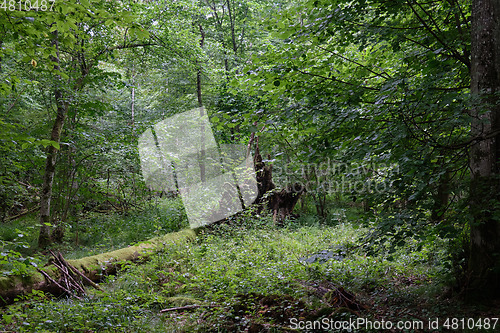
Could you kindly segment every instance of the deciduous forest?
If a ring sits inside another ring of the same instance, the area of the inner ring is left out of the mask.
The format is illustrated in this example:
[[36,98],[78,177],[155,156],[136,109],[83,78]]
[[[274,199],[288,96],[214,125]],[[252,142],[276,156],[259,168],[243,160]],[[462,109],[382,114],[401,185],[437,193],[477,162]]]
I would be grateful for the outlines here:
[[497,331],[500,327],[500,0],[113,0],[0,0],[0,332],[381,332]]

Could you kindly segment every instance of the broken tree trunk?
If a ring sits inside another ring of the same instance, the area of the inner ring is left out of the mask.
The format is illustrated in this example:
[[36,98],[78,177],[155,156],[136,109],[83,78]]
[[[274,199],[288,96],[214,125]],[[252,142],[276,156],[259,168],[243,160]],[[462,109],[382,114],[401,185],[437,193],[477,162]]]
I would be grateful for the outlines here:
[[275,189],[275,186],[272,180],[272,165],[266,165],[263,161],[262,157],[259,151],[258,142],[258,138],[256,138],[256,144],[254,160],[254,164],[255,168],[258,191],[257,197],[254,203],[255,204],[259,205],[259,211],[261,211],[265,205],[269,203],[269,193]]
[[[114,251],[74,260],[67,260],[67,263],[81,273],[88,279],[94,282],[101,280],[103,276],[113,274],[126,262],[135,261],[146,258],[153,253],[176,243],[186,242],[195,239],[196,235],[195,230],[189,229],[154,238],[136,245]],[[40,290],[57,295],[63,294],[66,291],[58,285],[61,275],[61,271],[52,263],[26,277],[16,276],[0,277],[0,306],[13,303],[16,296],[31,292],[33,290]]]
[[[259,150],[258,142],[258,138],[256,138],[255,143],[256,146],[254,160],[258,193],[257,197],[254,203],[259,205],[258,211],[261,211],[265,206],[272,211],[274,223],[281,224],[288,217],[291,215],[294,208],[300,197],[305,191],[305,187],[299,184],[290,185],[278,192],[272,180],[272,165],[266,165],[263,160]],[[268,156],[268,160],[271,160],[270,156]]]
[[273,213],[273,219],[275,222],[282,223],[287,217],[291,215],[293,210],[301,195],[305,192],[305,188],[300,184],[296,183],[296,184],[287,187],[278,192],[274,192],[271,197],[269,202],[271,209]]

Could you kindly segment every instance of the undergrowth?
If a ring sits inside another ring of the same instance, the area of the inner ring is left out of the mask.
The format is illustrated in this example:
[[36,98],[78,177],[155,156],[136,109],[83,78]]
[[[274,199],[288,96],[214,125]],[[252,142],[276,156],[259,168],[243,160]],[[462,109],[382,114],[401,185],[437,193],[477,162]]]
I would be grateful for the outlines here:
[[[65,227],[65,234],[61,243],[53,244],[53,249],[61,251],[67,259],[73,259],[121,248],[153,237],[180,230],[188,226],[186,215],[180,198],[157,199],[144,208],[133,210],[120,214],[112,213],[106,214],[93,212],[64,223]],[[30,215],[17,220],[2,224],[0,231],[0,252],[13,251],[24,257],[34,256],[37,252],[37,239],[39,231],[39,225],[36,215]],[[0,270],[9,270],[0,265]]]
[[[255,332],[291,332],[290,319],[294,317],[313,320],[325,318],[345,320],[359,316],[370,318],[408,319],[438,317],[457,313],[457,303],[451,304],[439,296],[443,294],[443,264],[446,260],[445,241],[438,240],[422,246],[412,239],[394,253],[380,252],[373,256],[357,243],[369,230],[338,216],[327,225],[315,222],[307,224],[302,221],[288,221],[284,227],[276,227],[270,217],[253,215],[234,219],[231,223],[212,227],[203,231],[196,242],[172,245],[158,252],[147,262],[140,265],[127,265],[115,276],[107,276],[103,284],[104,292],[90,290],[83,301],[65,298],[53,299],[39,292],[3,310],[1,318],[6,331],[27,332],[230,332],[244,331]],[[354,295],[359,308],[335,307],[333,291],[343,290],[348,295]],[[132,241],[125,230],[137,222],[133,217],[115,227],[125,236],[117,243]],[[317,294],[322,288],[330,291],[325,294]],[[168,309],[167,313],[160,314],[160,309]],[[89,239],[100,236],[97,231]]]

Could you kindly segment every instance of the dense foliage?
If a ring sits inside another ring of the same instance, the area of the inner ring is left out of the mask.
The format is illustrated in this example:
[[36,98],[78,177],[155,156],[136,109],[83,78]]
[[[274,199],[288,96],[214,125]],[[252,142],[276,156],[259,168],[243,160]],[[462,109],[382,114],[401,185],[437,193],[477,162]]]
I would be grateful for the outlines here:
[[[157,254],[148,264],[108,278],[106,294],[91,294],[84,302],[54,301],[39,291],[23,298],[29,306],[16,305],[2,313],[4,324],[29,330],[110,330],[121,325],[137,330],[144,325],[160,331],[165,319],[150,320],[161,307],[204,304],[184,320],[185,329],[245,329],[251,326],[233,306],[242,308],[242,295],[286,294],[298,303],[308,296],[303,281],[329,281],[360,293],[376,308],[390,294],[404,302],[405,285],[415,293],[443,294],[443,285],[452,297],[495,296],[489,290],[500,290],[500,228],[497,148],[500,80],[494,75],[500,48],[491,36],[500,33],[500,13],[494,0],[485,1],[493,10],[481,10],[480,1],[339,0],[267,1],[262,0],[81,1],[31,1],[33,8],[0,7],[0,276],[27,276],[45,261],[46,249],[58,249],[71,258],[112,250],[188,226],[178,193],[153,190],[143,181],[137,138],[151,126],[171,116],[204,105],[218,144],[247,144],[249,152],[262,154],[278,189],[307,189],[294,211],[299,215],[274,223],[266,211],[252,209],[230,221],[230,227],[206,231],[196,244],[181,245]],[[308,264],[299,259],[331,248],[343,253],[341,259]],[[303,304],[312,314],[322,301],[314,299]],[[453,313],[421,307],[416,315],[429,311],[436,316]],[[279,329],[285,323],[265,319],[259,325],[271,322]],[[205,316],[205,306],[214,303],[214,311]],[[166,321],[176,326],[174,315]],[[196,314],[205,318],[197,325]],[[225,323],[218,326],[216,315]]]

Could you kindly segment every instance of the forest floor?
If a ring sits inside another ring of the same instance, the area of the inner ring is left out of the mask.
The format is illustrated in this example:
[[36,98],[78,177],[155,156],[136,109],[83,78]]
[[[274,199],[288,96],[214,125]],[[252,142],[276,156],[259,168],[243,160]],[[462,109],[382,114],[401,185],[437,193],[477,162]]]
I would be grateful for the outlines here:
[[[103,291],[89,289],[81,301],[64,297],[57,298],[38,292],[23,297],[16,303],[0,310],[0,332],[313,332],[405,332],[452,331],[493,331],[500,328],[493,318],[500,316],[500,303],[466,305],[451,287],[453,278],[449,271],[450,261],[446,254],[447,242],[439,239],[423,245],[411,239],[391,255],[383,251],[375,254],[358,244],[370,229],[357,225],[356,216],[340,211],[321,224],[310,215],[289,222],[283,227],[276,227],[269,216],[249,216],[227,225],[221,225],[205,230],[195,242],[178,244],[165,248],[141,264],[127,264],[115,275],[104,277],[101,285]],[[79,224],[68,236],[70,240],[59,248],[67,258],[79,257],[120,247],[156,235],[186,227],[185,218],[178,203],[171,201],[160,206],[159,210],[135,215],[94,217]],[[20,224],[10,227],[19,231]],[[74,244],[78,233],[79,246]]]

